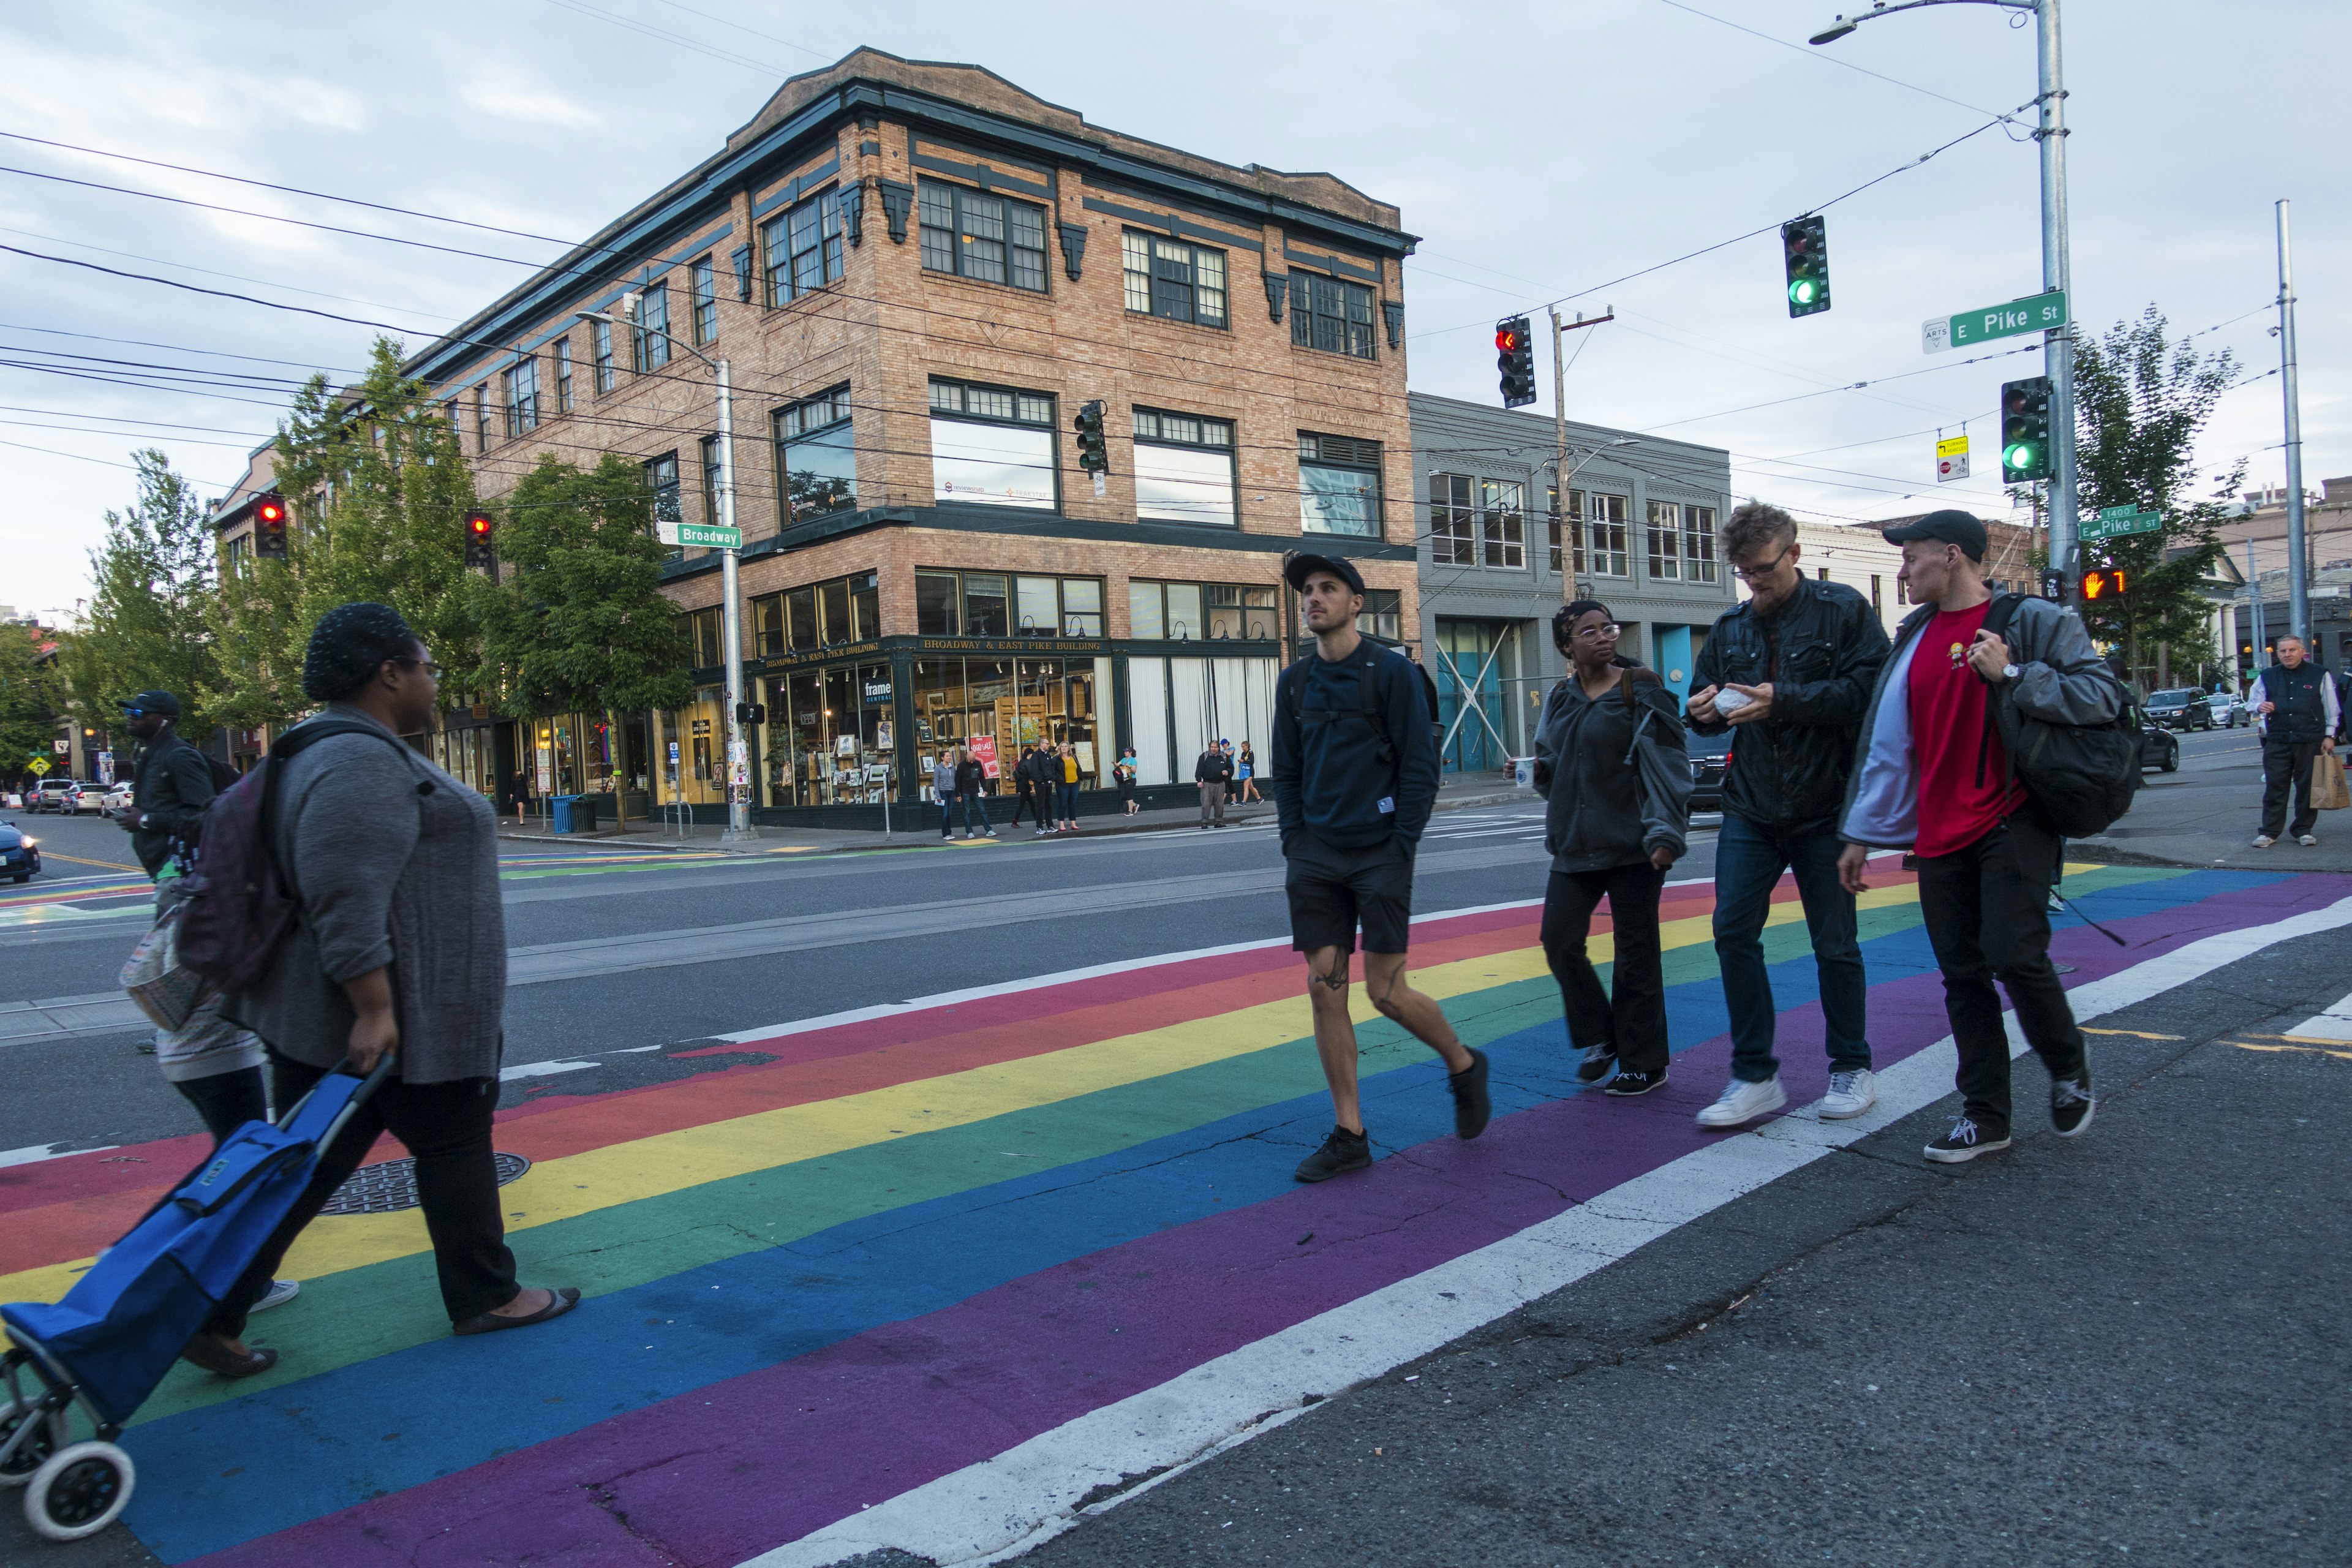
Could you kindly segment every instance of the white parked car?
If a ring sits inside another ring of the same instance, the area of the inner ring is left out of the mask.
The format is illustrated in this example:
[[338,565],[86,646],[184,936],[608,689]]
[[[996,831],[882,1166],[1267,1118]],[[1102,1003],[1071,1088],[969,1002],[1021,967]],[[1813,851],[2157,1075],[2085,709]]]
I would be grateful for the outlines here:
[[126,780],[110,786],[103,795],[101,809],[109,813],[131,807],[133,804],[133,793],[131,784]]
[[96,783],[88,783],[76,794],[71,809],[76,814],[102,814],[107,808],[110,795],[110,788]]

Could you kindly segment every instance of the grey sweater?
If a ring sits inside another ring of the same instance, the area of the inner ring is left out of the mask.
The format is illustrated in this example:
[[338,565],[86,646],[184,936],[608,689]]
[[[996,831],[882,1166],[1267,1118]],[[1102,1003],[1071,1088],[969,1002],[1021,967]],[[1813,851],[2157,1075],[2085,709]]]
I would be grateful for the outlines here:
[[[495,1076],[499,1070],[507,971],[506,935],[498,879],[495,818],[489,803],[404,743],[352,733],[323,740],[293,756],[278,785],[275,849],[303,909],[300,920],[259,985],[231,999],[228,1013],[284,1055],[316,1067],[331,1067],[343,1059],[354,1015],[341,984],[389,963],[400,1033],[401,1077],[410,1083],[431,1083]],[[374,723],[356,709],[331,703],[322,717]]]
[[1677,859],[1685,852],[1691,783],[1677,700],[1653,678],[1637,683],[1630,668],[1618,685],[1596,701],[1589,700],[1573,673],[1555,685],[1545,704],[1536,737],[1536,786],[1547,800],[1546,846],[1558,873],[1600,870],[1644,861],[1655,848],[1667,848]]

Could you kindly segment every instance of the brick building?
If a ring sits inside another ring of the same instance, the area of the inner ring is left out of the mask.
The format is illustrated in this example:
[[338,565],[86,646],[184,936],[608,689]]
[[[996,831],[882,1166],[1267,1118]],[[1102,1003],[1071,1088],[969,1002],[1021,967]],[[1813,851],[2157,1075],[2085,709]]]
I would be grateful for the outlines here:
[[[493,502],[546,451],[585,465],[609,449],[643,463],[662,519],[714,522],[719,468],[712,374],[654,327],[730,363],[746,686],[768,713],[751,737],[751,802],[764,817],[927,797],[929,761],[943,745],[970,744],[993,770],[1032,738],[1075,744],[1089,786],[1103,786],[1122,744],[1137,747],[1144,783],[1184,782],[1206,741],[1251,739],[1264,760],[1274,679],[1293,611],[1279,584],[1283,552],[1307,544],[1356,557],[1370,585],[1366,630],[1397,642],[1417,623],[1401,262],[1414,245],[1397,211],[1329,175],[1233,166],[1101,129],[976,67],[910,61],[861,48],[831,68],[793,79],[713,155],[411,361],[442,398]],[[516,738],[556,789],[641,788],[716,812],[726,798],[719,556],[687,547],[666,568],[698,690],[688,709],[641,717],[553,716]],[[1078,468],[1072,416],[1090,401],[1106,405],[1110,471],[1101,489]]]

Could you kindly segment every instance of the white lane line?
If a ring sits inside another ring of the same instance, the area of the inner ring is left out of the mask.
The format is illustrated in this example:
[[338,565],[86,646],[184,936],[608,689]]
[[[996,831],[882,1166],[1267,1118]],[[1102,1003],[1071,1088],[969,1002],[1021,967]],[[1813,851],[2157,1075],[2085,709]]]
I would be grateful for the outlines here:
[[[1948,1095],[1958,1058],[1949,1036],[1878,1075],[1879,1103],[1864,1117],[1835,1124],[1795,1114],[1685,1155],[1521,1232],[1217,1358],[1156,1387],[1091,1412],[991,1458],[942,1477],[746,1562],[741,1568],[824,1568],[891,1547],[950,1568],[972,1568],[1013,1557],[1229,1447],[1296,1417],[1315,1403],[1404,1364],[1624,1257],[1648,1242]],[[2204,939],[2070,992],[2078,1019],[2097,1016],[2161,994],[2280,942],[2352,924],[2352,897],[2319,910]],[[1076,1505],[1090,1490],[1164,1467],[1164,1473],[1088,1510]],[[2026,1048],[2012,1015],[2007,1017],[2012,1056]]]
[[2348,995],[2298,1026],[2290,1033],[2305,1037],[2352,1042],[2352,995]]
[[100,1152],[117,1147],[112,1145],[92,1147],[89,1149],[59,1148],[50,1144],[40,1144],[0,1152],[0,1168],[9,1168],[82,1153]]
[[529,1063],[502,1068],[499,1076],[502,1081],[551,1075],[595,1068],[599,1063],[584,1060],[555,1060]]

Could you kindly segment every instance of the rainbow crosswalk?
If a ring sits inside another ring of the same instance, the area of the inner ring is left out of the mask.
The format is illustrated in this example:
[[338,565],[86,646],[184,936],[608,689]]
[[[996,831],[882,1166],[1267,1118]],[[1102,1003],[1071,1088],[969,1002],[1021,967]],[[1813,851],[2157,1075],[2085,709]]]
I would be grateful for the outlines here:
[[[1328,1125],[1295,955],[1280,943],[1155,961],[745,1040],[773,1061],[598,1098],[547,1096],[501,1115],[497,1145],[533,1163],[504,1193],[511,1243],[530,1280],[582,1286],[583,1308],[555,1326],[478,1340],[448,1337],[417,1213],[321,1218],[289,1260],[303,1296],[254,1327],[284,1358],[270,1374],[236,1384],[177,1370],[126,1434],[140,1481],[126,1523],[166,1563],[258,1565],[549,1562],[738,1564],[1535,1225],[1709,1143],[1689,1118],[1721,1086],[1726,1026],[1703,884],[1669,888],[1664,913],[1676,1083],[1664,1094],[1621,1104],[1577,1090],[1531,905],[1458,913],[1416,925],[1413,977],[1495,1062],[1496,1123],[1476,1143],[1455,1142],[1438,1062],[1359,1002],[1368,1122],[1386,1159],[1365,1174],[1300,1189],[1288,1172]],[[0,1170],[0,1300],[53,1298],[206,1146],[199,1137]],[[2069,920],[2058,942],[2080,985],[2201,939],[2335,904],[2352,890],[2344,878],[2075,866],[2069,895],[2132,945],[2122,951]],[[1885,1068],[1948,1033],[1909,879],[1885,872],[1862,904],[1874,1046]],[[1768,938],[1792,1107],[1824,1088],[1811,965],[1793,894],[1783,886]]]

